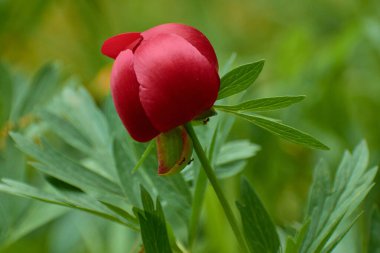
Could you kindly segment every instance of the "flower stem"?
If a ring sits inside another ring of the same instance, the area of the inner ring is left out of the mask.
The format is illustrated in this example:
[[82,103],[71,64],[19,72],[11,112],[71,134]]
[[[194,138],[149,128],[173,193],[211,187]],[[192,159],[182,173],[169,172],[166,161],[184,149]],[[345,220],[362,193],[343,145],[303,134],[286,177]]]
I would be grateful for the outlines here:
[[227,218],[238,242],[243,252],[248,253],[244,238],[243,237],[236,220],[226,198],[223,193],[221,187],[212,167],[211,166],[195,132],[191,124],[192,123],[186,123],[185,127],[189,135],[192,140],[195,151],[210,182],[224,211]]
[[[193,201],[192,206],[192,213],[190,218],[189,231],[188,242],[190,251],[192,251],[193,244],[195,240],[199,222],[205,194],[207,186],[207,177],[204,170],[200,169],[198,175],[195,186]],[[207,151],[208,153],[208,159],[209,163],[212,163],[215,146],[216,142],[218,125],[216,126]]]

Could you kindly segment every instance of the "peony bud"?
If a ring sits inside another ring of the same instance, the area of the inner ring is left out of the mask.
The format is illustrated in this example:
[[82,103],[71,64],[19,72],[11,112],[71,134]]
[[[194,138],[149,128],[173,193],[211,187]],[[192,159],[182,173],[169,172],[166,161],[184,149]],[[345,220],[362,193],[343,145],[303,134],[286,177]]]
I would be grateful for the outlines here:
[[107,40],[102,47],[102,53],[115,59],[111,76],[111,90],[116,109],[123,123],[130,134],[135,140],[142,142],[149,141],[161,133],[165,133],[194,119],[211,108],[217,98],[220,82],[218,74],[218,62],[214,51],[210,43],[204,35],[194,28],[180,24],[164,24],[152,28],[141,33],[126,33],[115,36]]

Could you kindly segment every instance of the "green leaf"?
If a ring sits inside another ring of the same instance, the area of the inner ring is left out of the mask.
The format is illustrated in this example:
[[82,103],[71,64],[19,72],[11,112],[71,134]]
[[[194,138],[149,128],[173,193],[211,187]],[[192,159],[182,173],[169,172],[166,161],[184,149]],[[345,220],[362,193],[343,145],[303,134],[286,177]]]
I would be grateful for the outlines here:
[[239,173],[244,169],[248,159],[254,156],[261,149],[258,145],[252,143],[247,140],[234,140],[236,141],[231,141],[222,146],[218,155],[215,162],[215,172],[218,178],[225,178],[233,176]]
[[[181,173],[176,174],[169,177],[162,177],[157,174],[157,161],[154,155],[147,157],[141,168],[134,173],[132,173],[132,169],[138,161],[139,156],[146,148],[147,144],[132,142],[128,144],[126,140],[122,139],[116,139],[114,146],[114,153],[116,166],[125,195],[128,201],[138,207],[140,196],[139,185],[143,185],[145,188],[150,190],[154,195],[151,196],[159,196],[165,204],[164,208],[168,218],[167,219],[175,231],[176,237],[184,238],[186,232],[182,228],[187,225],[191,210],[191,194],[188,185],[184,180]],[[125,132],[125,137],[130,138]],[[134,152],[135,147],[138,151]]]
[[[153,196],[161,196],[168,219],[174,229],[177,237],[188,222],[191,204],[191,196],[189,188],[181,174],[164,178],[157,175],[157,161],[156,156],[152,154],[146,157],[139,170],[132,174],[132,170],[136,165],[147,146],[145,143],[137,143],[128,135],[117,114],[112,100],[108,100],[102,113],[86,90],[78,86],[74,79],[70,85],[64,88],[61,93],[54,99],[45,112],[41,113],[44,122],[57,137],[74,148],[70,153],[65,149],[56,150],[57,158],[78,161],[76,165],[78,170],[87,170],[112,182],[113,189],[118,191],[117,195],[106,190],[86,187],[84,183],[79,183],[81,189],[86,188],[86,193],[96,197],[100,201],[113,206],[119,206],[118,202],[134,206],[138,206],[140,198],[139,184],[152,191]],[[59,161],[54,164],[61,164]],[[78,175],[83,174],[79,171]],[[77,187],[78,185],[71,183]],[[58,171],[60,166],[57,166]]]
[[219,91],[218,95],[218,99],[222,99],[233,95],[245,90],[255,81],[262,70],[264,64],[264,60],[240,66],[227,73],[226,75],[222,77]]
[[51,98],[57,89],[59,84],[59,70],[57,64],[45,64],[35,75],[31,83],[27,85],[20,96],[19,101],[15,105],[12,112],[14,120],[31,112],[39,106],[44,104],[49,100],[45,98]]
[[47,123],[48,127],[54,131],[67,143],[71,145],[81,151],[89,154],[91,149],[93,152],[91,141],[85,136],[72,124],[66,119],[50,112],[45,111],[40,113],[39,112],[40,117]]
[[156,207],[155,207],[152,199],[147,191],[141,186],[141,199],[143,206],[143,210],[135,208],[135,211],[137,214],[140,224],[141,232],[142,239],[144,244],[144,249],[146,253],[161,253],[163,252],[168,253],[172,252],[170,245],[166,223],[163,211],[159,199],[156,200]]
[[307,231],[305,236],[295,238],[297,247],[295,252],[306,253],[313,252],[331,252],[350,229],[358,218],[361,211],[357,209],[372,187],[374,178],[377,172],[377,168],[367,169],[369,156],[366,143],[362,142],[356,148],[353,154],[345,153],[340,164],[333,181],[326,163],[319,163],[315,170],[313,183],[309,194],[307,216],[304,218],[310,223],[307,227]]
[[273,253],[277,253],[280,247],[280,243],[278,235],[275,226],[272,221],[265,209],[259,198],[247,180],[243,179],[241,183],[241,194],[242,198],[241,202],[237,202],[237,206],[239,210],[241,215],[245,238],[251,252],[252,253],[260,253],[264,252]]
[[65,87],[59,95],[55,97],[46,110],[40,114],[50,130],[63,140],[62,141],[77,149],[87,155],[86,160],[86,164],[88,168],[99,174],[116,181],[117,175],[113,162],[112,147],[112,139],[105,116],[97,107],[91,96],[81,87],[75,87],[79,84],[74,80],[70,80],[67,87]]
[[10,234],[7,239],[6,244],[10,244],[18,240],[24,236],[30,233],[36,229],[45,225],[53,220],[58,218],[67,213],[69,209],[54,205],[39,202],[35,202],[30,206],[29,206],[27,210],[24,210],[23,215],[19,219],[17,223],[13,228]]
[[216,159],[216,164],[217,166],[226,164],[241,160],[245,160],[249,158],[254,156],[260,149],[260,148],[257,144],[252,143],[248,140],[236,140],[228,142],[221,147],[220,152],[217,158]]
[[[19,222],[20,218],[23,214],[27,212],[28,206],[28,201],[17,197],[6,194],[0,193],[0,245],[11,237],[15,228],[15,225]],[[25,172],[26,164],[24,156],[19,149],[16,148],[13,141],[8,137],[3,140],[0,140],[0,145],[3,145],[0,148],[0,179],[5,177],[19,180],[23,180],[25,177]]]
[[128,201],[133,205],[137,206],[139,202],[138,194],[138,190],[135,192],[136,189],[138,189],[138,184],[140,181],[137,173],[133,174],[131,172],[131,168],[133,163],[131,156],[120,140],[116,139],[113,146],[113,151],[115,163],[118,174],[119,179],[119,183]]
[[286,244],[286,248],[285,253],[298,253],[298,250],[301,246],[301,244],[305,237],[308,230],[310,224],[310,220],[305,220],[301,227],[297,232],[297,233],[294,238],[290,237],[290,235],[287,239]]
[[328,150],[329,148],[325,145],[308,134],[286,125],[278,122],[276,120],[256,115],[250,115],[234,112],[232,113],[274,134],[289,141],[307,146],[313,148],[317,149]]
[[[338,226],[337,230],[339,231],[339,234],[332,239],[330,239],[331,235],[333,235],[334,231],[328,236],[326,236],[326,238],[317,250],[318,251],[323,249],[322,253],[323,251],[324,253],[331,252],[334,250],[334,249],[338,244],[346,235],[350,230],[362,214],[362,212],[354,216],[353,215],[348,219],[347,220],[348,224],[344,225],[344,228],[340,228],[340,230]],[[325,245],[328,240],[328,244],[324,247],[324,243]]]
[[97,192],[101,194],[104,192],[114,195],[122,196],[121,190],[118,184],[92,171],[87,169],[74,161],[63,156],[42,140],[42,147],[39,147],[35,144],[19,134],[13,133],[11,135],[17,145],[22,151],[36,159],[38,161],[32,163],[33,167],[34,167],[42,172],[79,188],[84,191]]
[[13,180],[7,179],[3,179],[0,185],[0,192],[3,192],[15,195],[29,198],[52,204],[68,207],[76,209],[90,213],[115,222],[125,225],[136,230],[134,218],[126,219],[124,218],[129,217],[133,217],[132,215],[126,216],[121,216],[117,213],[114,212],[95,199],[87,195],[80,193],[68,192],[64,192],[56,191],[56,193],[52,193],[42,190],[36,188],[27,184]]
[[248,112],[255,112],[270,111],[279,109],[284,108],[301,101],[306,97],[304,96],[284,96],[280,97],[273,97],[256,99],[249,101],[236,105],[231,106],[219,105],[214,105],[215,109],[225,111]]
[[[69,209],[38,202],[31,202],[21,198],[0,192],[0,244],[10,244],[36,229],[59,217],[68,211]],[[17,124],[18,117],[10,119],[12,113],[17,106],[16,98],[20,97],[24,98],[19,105],[19,109],[28,97],[19,95],[23,93],[22,91],[26,86],[22,79],[21,75],[12,76],[8,71],[4,65],[0,63],[0,129],[5,126],[2,125],[6,120],[10,120],[13,124]],[[23,155],[19,150],[14,147],[14,144],[8,136],[7,131],[0,134],[4,139],[0,141],[0,178],[10,178],[20,180],[24,180],[25,160]],[[52,81],[47,89],[55,85]],[[48,100],[44,98],[39,103]],[[12,89],[17,92],[12,94]],[[39,90],[42,94],[45,90]]]
[[309,194],[307,210],[307,213],[309,216],[313,214],[312,213],[315,207],[325,199],[329,194],[329,192],[331,188],[331,172],[328,167],[327,163],[323,160],[320,160],[320,161],[317,165],[314,170],[314,178]]
[[128,212],[122,208],[119,207],[105,202],[100,202],[107,207],[115,213],[119,215],[127,220],[131,221],[135,221],[136,219],[135,217]]
[[372,215],[371,223],[370,228],[370,236],[369,240],[368,253],[380,253],[380,213],[378,209],[377,208],[373,210]]

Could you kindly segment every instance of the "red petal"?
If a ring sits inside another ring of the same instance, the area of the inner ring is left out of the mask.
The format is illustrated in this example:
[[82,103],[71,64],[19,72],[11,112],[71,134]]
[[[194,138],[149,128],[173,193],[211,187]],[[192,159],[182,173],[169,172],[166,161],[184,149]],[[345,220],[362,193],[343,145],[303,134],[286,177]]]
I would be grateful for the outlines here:
[[140,34],[146,39],[149,39],[157,35],[164,33],[170,33],[178,35],[182,37],[192,44],[196,48],[208,59],[210,63],[214,65],[217,70],[218,68],[218,63],[216,55],[214,49],[209,41],[201,32],[190,26],[184,25],[183,24],[169,23],[170,24],[165,24],[154,27]]
[[139,83],[137,82],[135,73],[133,67],[134,56],[131,50],[126,50],[119,54],[114,63],[111,76],[111,89],[114,102],[117,111],[124,125],[132,137],[137,141],[143,142],[148,141],[160,133],[152,126],[141,105],[139,98]]
[[193,46],[182,37],[172,34],[161,34],[148,41],[144,40],[136,50],[134,67],[136,72],[137,79],[140,84],[140,100],[145,111],[148,117],[156,129],[162,132],[167,131],[177,126],[184,124],[211,107],[216,100],[220,82],[219,77],[213,65]]
[[142,39],[142,36],[138,33],[124,33],[112,37],[106,40],[103,44],[101,50],[102,53],[107,56],[111,58],[116,59],[116,58],[120,52],[129,49],[133,50],[138,44]]

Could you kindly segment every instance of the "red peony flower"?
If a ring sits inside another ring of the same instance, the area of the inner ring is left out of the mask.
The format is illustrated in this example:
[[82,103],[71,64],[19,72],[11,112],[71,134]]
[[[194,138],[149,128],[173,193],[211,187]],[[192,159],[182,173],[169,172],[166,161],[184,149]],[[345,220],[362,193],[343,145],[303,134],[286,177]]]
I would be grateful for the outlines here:
[[218,62],[212,46],[206,37],[199,31],[189,26],[175,23],[159,25],[141,33],[126,33],[114,36],[105,41],[102,47],[102,53],[115,59],[111,76],[111,89],[116,109],[123,123],[130,134],[135,140],[142,142],[149,141],[162,132],[166,132],[191,120],[211,108],[217,98],[220,82],[218,74]]

